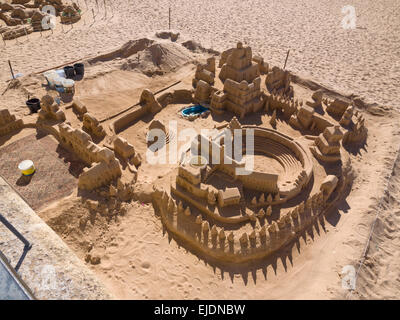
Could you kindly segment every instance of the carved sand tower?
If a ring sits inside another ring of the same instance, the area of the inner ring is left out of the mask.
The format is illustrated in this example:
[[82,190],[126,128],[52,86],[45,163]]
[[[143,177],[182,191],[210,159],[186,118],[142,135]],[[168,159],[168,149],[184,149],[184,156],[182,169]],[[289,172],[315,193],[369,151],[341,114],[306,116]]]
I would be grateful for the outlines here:
[[232,112],[243,118],[247,113],[259,111],[263,104],[261,88],[261,78],[258,64],[252,62],[252,52],[250,47],[243,47],[242,43],[238,42],[237,47],[232,50],[222,67],[219,76],[224,83],[223,91],[217,91],[212,95],[211,104],[211,108],[218,113],[223,113],[225,109]]
[[335,162],[341,160],[340,153],[340,141],[343,137],[343,133],[341,131],[339,125],[334,125],[336,126],[328,127],[319,136],[315,141],[315,146],[311,147],[311,150],[315,157],[323,161],[330,162]]

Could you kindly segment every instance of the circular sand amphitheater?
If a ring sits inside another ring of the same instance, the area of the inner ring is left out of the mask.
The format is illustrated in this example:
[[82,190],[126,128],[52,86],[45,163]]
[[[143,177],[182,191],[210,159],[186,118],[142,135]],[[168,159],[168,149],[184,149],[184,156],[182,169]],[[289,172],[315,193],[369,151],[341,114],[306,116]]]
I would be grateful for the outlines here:
[[[277,184],[279,193],[286,201],[300,193],[303,188],[309,181],[312,175],[313,170],[313,166],[310,155],[303,146],[292,138],[277,131],[270,129],[254,126],[243,126],[242,132],[243,138],[243,153],[249,151],[246,145],[246,134],[250,128],[254,133],[254,176],[265,176],[265,174],[274,174],[278,175],[278,179]],[[265,159],[261,156],[264,155]]]

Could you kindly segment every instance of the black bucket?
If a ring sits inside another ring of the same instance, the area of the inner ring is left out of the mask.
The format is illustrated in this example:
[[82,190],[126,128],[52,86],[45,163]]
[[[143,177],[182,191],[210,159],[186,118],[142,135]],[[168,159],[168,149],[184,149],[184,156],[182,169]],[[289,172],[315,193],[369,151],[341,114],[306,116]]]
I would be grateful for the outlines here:
[[26,101],[26,105],[27,105],[31,112],[32,113],[37,113],[37,111],[41,108],[40,105],[40,100],[36,98],[29,99],[31,100]]
[[65,69],[64,70],[66,77],[66,78],[71,79],[73,79],[75,76],[75,70],[73,66],[67,66],[63,68]]
[[75,74],[78,76],[82,76],[83,78],[84,74],[84,64],[82,63],[78,63],[74,64],[74,66]]

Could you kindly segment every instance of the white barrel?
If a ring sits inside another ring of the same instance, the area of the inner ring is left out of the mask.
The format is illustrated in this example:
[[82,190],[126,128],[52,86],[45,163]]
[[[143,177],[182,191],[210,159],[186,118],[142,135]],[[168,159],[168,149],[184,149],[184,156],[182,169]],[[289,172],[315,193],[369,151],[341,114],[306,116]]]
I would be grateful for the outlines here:
[[63,86],[66,94],[67,93],[74,93],[75,87],[75,81],[71,79],[63,79]]
[[55,70],[51,70],[44,73],[44,75],[47,81],[50,88],[54,88],[55,86],[55,82],[54,80],[58,77],[59,77]]

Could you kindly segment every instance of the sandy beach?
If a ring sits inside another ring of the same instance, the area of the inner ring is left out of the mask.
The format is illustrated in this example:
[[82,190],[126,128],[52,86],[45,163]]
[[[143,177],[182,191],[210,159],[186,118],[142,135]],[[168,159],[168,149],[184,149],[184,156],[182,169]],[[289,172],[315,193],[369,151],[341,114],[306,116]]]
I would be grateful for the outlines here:
[[[168,29],[168,9],[172,8],[171,28],[179,32],[180,37],[198,42],[203,47],[221,52],[236,45],[238,41],[252,47],[253,55],[261,55],[269,65],[283,67],[286,55],[290,51],[286,69],[303,78],[314,81],[345,96],[353,94],[369,104],[377,103],[382,111],[380,115],[364,112],[369,134],[366,145],[350,157],[355,166],[354,179],[347,199],[340,203],[332,221],[327,221],[326,228],[305,239],[300,239],[300,248],[281,255],[274,265],[234,273],[213,267],[168,237],[151,204],[136,200],[127,206],[127,213],[112,221],[99,215],[95,224],[80,229],[81,220],[90,210],[82,208],[75,191],[72,195],[38,210],[38,214],[61,237],[80,259],[85,260],[88,246],[95,244],[96,254],[102,257],[100,264],[86,264],[115,297],[124,299],[398,299],[400,292],[399,250],[400,246],[399,161],[400,130],[398,126],[400,106],[400,3],[396,0],[317,1],[313,0],[251,1],[227,0],[223,1],[199,0],[156,1],[117,0],[109,1],[106,9],[102,2],[98,8],[93,0],[76,1],[84,13],[83,18],[71,27],[58,24],[54,32],[34,32],[28,36],[0,43],[0,94],[6,89],[10,75],[8,59],[12,64],[15,73],[38,73],[72,61],[85,60],[115,50],[131,40],[154,37],[155,31]],[[190,83],[188,75],[195,72],[189,60],[201,60],[201,54],[183,51],[171,64],[187,64],[182,69],[160,76],[148,77],[141,73],[125,78],[128,73],[118,65],[120,58],[94,65],[88,72],[88,80],[78,85],[83,101],[100,107],[93,112],[98,119],[103,119],[139,100],[141,91],[147,87],[155,91],[183,78],[181,85]],[[28,94],[44,91],[35,77],[24,82],[24,90],[9,90],[0,99],[0,106],[21,117],[32,118],[23,102]],[[342,267],[352,265],[357,272],[357,289],[351,293],[342,288]],[[355,6],[357,28],[344,30],[342,8],[347,5]],[[127,130],[121,135],[125,138],[139,141],[142,137],[136,132]],[[148,176],[161,175],[160,184],[167,184],[171,176],[161,170]],[[80,123],[70,110],[64,110],[74,125]],[[95,96],[104,92],[104,100],[99,102]],[[199,119],[201,125],[213,125],[207,120]],[[160,119],[166,121],[167,117],[161,114]]]

